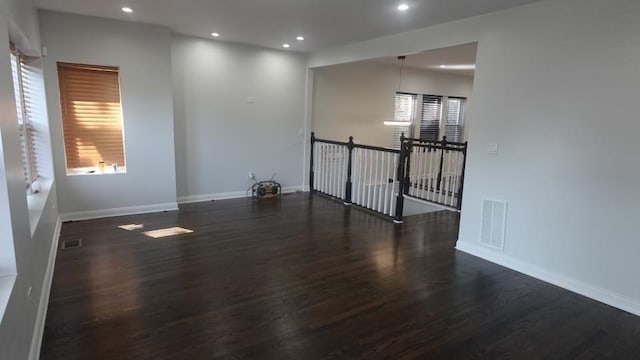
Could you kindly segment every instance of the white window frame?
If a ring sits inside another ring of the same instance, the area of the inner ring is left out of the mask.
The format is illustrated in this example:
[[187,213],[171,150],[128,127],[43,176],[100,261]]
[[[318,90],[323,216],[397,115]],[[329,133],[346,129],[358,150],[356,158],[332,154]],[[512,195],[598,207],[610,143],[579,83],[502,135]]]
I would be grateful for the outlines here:
[[397,109],[397,104],[396,102],[399,95],[410,96],[412,99],[412,101],[409,118],[411,125],[406,126],[396,125],[394,126],[392,144],[392,148],[396,149],[400,149],[399,138],[403,132],[406,138],[413,138],[418,108],[418,94],[405,92],[396,92],[394,95],[394,121],[404,121],[407,119],[399,119],[396,111]]
[[[452,126],[459,127],[460,134],[459,135],[459,139],[451,139],[447,138],[447,141],[456,142],[464,142],[465,134],[465,120],[466,104],[468,100],[466,97],[454,96],[448,96],[443,99],[444,106],[447,107],[442,111],[445,111],[445,116],[443,116],[441,121],[443,124],[441,132],[442,132],[441,136],[446,136],[447,126]],[[458,118],[458,122],[455,124],[449,124],[449,113],[450,115],[449,100],[451,99],[460,100],[460,112]]]
[[[12,46],[10,53],[12,68],[12,80],[14,87],[14,96],[20,103],[16,102],[16,109],[20,117],[18,120],[20,135],[23,139],[20,143],[23,166],[23,170],[25,178],[26,188],[29,193],[38,192],[33,185],[38,178],[36,160],[33,150],[32,137],[33,127],[27,109],[24,92],[24,83],[23,74],[24,56]],[[13,68],[15,63],[15,71]],[[14,70],[15,72],[15,80],[14,78]]]

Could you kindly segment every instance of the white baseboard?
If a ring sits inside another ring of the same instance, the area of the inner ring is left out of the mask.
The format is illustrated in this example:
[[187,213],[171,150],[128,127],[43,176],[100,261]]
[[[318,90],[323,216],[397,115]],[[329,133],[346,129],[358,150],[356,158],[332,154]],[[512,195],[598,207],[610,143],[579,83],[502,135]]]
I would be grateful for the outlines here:
[[58,247],[62,221],[58,218],[53,234],[48,262],[44,277],[35,325],[28,359],[35,360],[39,359],[48,306],[51,287]]
[[552,272],[531,264],[523,262],[510,256],[486,248],[479,244],[472,244],[467,242],[457,241],[456,249],[469,254],[497,264],[543,281],[560,287],[630,313],[636,315],[640,316],[640,303],[636,300],[600,287],[592,285],[558,273]]
[[[216,200],[232,199],[239,198],[250,197],[252,193],[244,191],[235,191],[233,192],[215,193],[211,194],[195,195],[184,196],[178,197],[178,203],[183,204],[201,202]],[[304,191],[308,191],[308,185],[306,190],[304,186],[292,186],[288,187],[282,187],[282,193],[291,193],[299,191]]]
[[63,222],[68,221],[72,221],[95,219],[100,218],[120,216],[168,211],[178,210],[178,204],[174,202],[168,203],[157,204],[138,206],[118,208],[73,212],[61,214],[60,217]]

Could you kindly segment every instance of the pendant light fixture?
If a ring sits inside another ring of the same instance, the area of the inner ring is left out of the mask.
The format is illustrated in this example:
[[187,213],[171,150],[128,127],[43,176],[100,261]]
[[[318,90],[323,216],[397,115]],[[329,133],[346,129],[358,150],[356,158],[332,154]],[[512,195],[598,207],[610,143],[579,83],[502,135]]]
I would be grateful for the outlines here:
[[[412,124],[411,121],[404,121],[397,119],[394,118],[393,120],[388,120],[384,121],[384,125],[391,126],[409,126]],[[405,60],[406,60],[406,56],[398,56],[397,59],[399,60],[400,64],[400,69],[398,87],[398,93],[402,92],[401,91],[402,82],[402,78]]]

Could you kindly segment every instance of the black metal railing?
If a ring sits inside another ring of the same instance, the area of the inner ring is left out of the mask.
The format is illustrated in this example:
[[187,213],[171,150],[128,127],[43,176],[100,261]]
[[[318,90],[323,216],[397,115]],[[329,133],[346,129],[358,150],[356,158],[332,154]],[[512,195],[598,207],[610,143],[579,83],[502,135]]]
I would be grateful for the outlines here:
[[404,197],[408,196],[459,209],[461,204],[464,170],[467,144],[447,142],[445,137],[442,141],[427,141],[402,137],[400,150],[368,145],[355,144],[352,137],[346,142],[316,138],[313,132],[311,136],[310,167],[310,190],[342,201],[347,205],[354,205],[387,217],[399,223],[403,220]]
[[342,201],[347,205],[353,205],[376,213],[392,219],[397,222],[402,222],[402,217],[404,190],[404,165],[406,154],[399,150],[367,145],[355,144],[351,136],[348,142],[342,142],[316,138],[313,132],[311,138],[310,183],[311,191],[323,194]]
[[461,205],[466,161],[467,143],[448,142],[444,136],[441,141],[427,141],[419,139],[406,139],[409,151],[407,164],[406,179],[407,187],[405,191],[405,195],[453,208],[460,211]]

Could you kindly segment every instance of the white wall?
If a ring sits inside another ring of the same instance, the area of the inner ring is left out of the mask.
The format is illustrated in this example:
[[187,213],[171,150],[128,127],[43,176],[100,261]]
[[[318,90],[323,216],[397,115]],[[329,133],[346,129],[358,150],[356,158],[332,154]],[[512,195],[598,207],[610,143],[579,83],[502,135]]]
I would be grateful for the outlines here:
[[[21,153],[18,137],[18,128],[11,76],[11,70],[8,51],[0,51],[0,156],[0,268],[0,276],[13,273],[16,277],[6,309],[0,323],[0,359],[23,359],[28,358],[36,320],[41,320],[42,316],[40,306],[48,291],[45,281],[45,274],[48,268],[51,251],[56,246],[58,217],[55,183],[52,190],[39,195],[44,203],[44,208],[32,236],[24,180],[22,172]],[[9,38],[23,51],[31,55],[37,55],[40,49],[36,13],[30,0],[10,0],[0,2],[0,48],[9,49]],[[31,294],[27,295],[30,286]]]
[[[47,98],[53,141],[55,169],[61,213],[109,213],[109,209],[127,208],[138,209],[149,207],[155,209],[175,207],[176,196],[173,127],[173,103],[171,85],[171,46],[170,31],[162,27],[44,11],[39,14],[41,19],[42,44],[48,48],[48,55],[45,59]],[[120,79],[127,173],[114,175],[66,176],[56,64],[58,61],[102,65],[118,66],[120,70]]]
[[[399,70],[397,66],[372,62],[357,62],[314,69],[313,128],[317,137],[345,141],[352,135],[358,143],[389,147],[393,145],[393,126],[385,126],[383,122],[394,118],[395,94],[398,90]],[[473,77],[451,75],[432,71],[408,68],[403,71],[402,92],[422,94],[468,97],[472,95]]]
[[[254,172],[259,179],[269,179],[275,171],[283,187],[298,187],[302,186],[303,138],[299,131],[304,131],[306,67],[306,58],[300,54],[208,40],[174,34],[172,46],[173,83],[175,118],[175,142],[178,195],[181,201],[199,200],[232,194],[244,194],[249,185],[248,172]],[[247,97],[255,97],[255,103],[247,103]]]
[[7,15],[8,29],[12,42],[25,54],[32,56],[40,56],[40,38],[37,11],[34,6],[33,1],[29,0],[4,0],[3,13]]
[[[637,217],[640,212],[640,171],[636,165],[640,146],[636,138],[640,131],[638,93],[640,78],[638,67],[640,56],[640,2],[633,0],[554,0],[536,4],[316,53],[309,59],[312,65],[317,66],[480,41],[469,125],[470,145],[458,248],[503,264],[640,315],[640,271]],[[508,200],[506,244],[503,252],[479,246],[480,225],[480,203],[483,196]],[[486,152],[487,142],[499,142],[500,154],[493,157]]]

